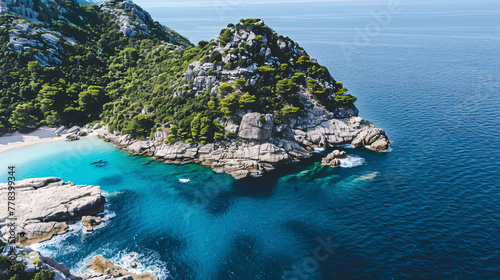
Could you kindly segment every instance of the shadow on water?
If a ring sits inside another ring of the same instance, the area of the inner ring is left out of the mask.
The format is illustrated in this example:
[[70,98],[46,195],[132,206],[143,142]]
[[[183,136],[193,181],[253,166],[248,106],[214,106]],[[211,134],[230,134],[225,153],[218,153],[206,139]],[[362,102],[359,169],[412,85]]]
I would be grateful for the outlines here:
[[114,174],[114,175],[103,177],[98,180],[98,185],[110,186],[114,185],[118,185],[122,183],[123,183],[124,180],[122,175],[118,174]]
[[258,198],[267,198],[272,196],[274,188],[278,185],[279,180],[284,176],[297,174],[305,169],[310,168],[316,162],[321,159],[321,154],[312,154],[311,158],[304,159],[297,163],[293,163],[280,166],[271,172],[267,172],[261,177],[254,178],[252,177],[234,181],[233,185],[235,190],[234,195],[240,197],[244,196]]
[[266,254],[261,252],[261,245],[259,244],[261,241],[254,237],[246,235],[240,235],[231,240],[230,249],[229,253],[224,257],[216,275],[216,279],[224,280],[229,279],[240,279],[244,280],[263,279],[281,279],[286,266],[290,263],[290,260],[283,256],[276,254]]
[[[370,256],[366,256],[363,252],[364,248],[355,246],[350,248],[344,244],[347,237],[342,234],[326,227],[320,227],[305,222],[294,220],[290,220],[283,223],[283,227],[289,232],[298,240],[302,242],[302,248],[307,253],[301,258],[295,259],[291,265],[287,268],[291,274],[299,279],[373,279],[362,272],[364,268],[369,267],[371,263]],[[352,278],[353,271],[360,271],[358,277]]]

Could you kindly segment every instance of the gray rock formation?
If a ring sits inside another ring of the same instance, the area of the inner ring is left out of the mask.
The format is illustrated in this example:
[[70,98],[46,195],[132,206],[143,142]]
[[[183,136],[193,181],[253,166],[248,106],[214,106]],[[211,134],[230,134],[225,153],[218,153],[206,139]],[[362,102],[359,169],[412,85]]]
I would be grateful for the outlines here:
[[355,116],[347,121],[332,119],[307,130],[293,129],[286,125],[275,126],[271,115],[250,113],[243,116],[239,129],[239,136],[250,141],[245,143],[240,140],[224,141],[206,145],[182,143],[167,144],[163,143],[164,138],[142,141],[136,139],[129,135],[112,134],[105,132],[98,133],[98,137],[114,144],[118,147],[138,155],[149,156],[170,163],[182,164],[187,163],[199,163],[212,168],[218,172],[225,172],[236,178],[242,178],[250,176],[260,176],[267,170],[271,170],[280,165],[310,156],[308,150],[312,151],[316,147],[330,147],[343,144],[358,143],[356,139],[362,139],[369,138],[367,143],[378,143],[372,141],[372,135],[379,135],[375,140],[386,141],[386,137],[382,130],[374,128],[373,124]]
[[[84,278],[85,280],[90,279],[96,280],[99,279],[114,279],[127,280],[132,279],[139,280],[158,280],[158,278],[147,272],[140,275],[131,273],[115,265],[108,260],[103,257],[99,255],[95,257],[87,267],[97,273],[101,275],[96,278]],[[113,278],[101,278],[103,277],[115,277]],[[124,278],[117,278],[122,277]]]
[[79,136],[75,133],[74,134],[70,134],[66,135],[66,141],[74,141],[79,140]]
[[226,125],[226,131],[238,131],[239,138],[232,141],[222,141],[205,145],[180,142],[169,144],[163,142],[168,134],[161,131],[155,133],[156,139],[140,141],[129,135],[113,134],[102,131],[98,134],[100,138],[134,154],[153,157],[159,160],[174,164],[199,163],[211,167],[217,172],[225,172],[236,178],[243,178],[251,176],[261,176],[265,171],[274,169],[280,165],[287,164],[310,156],[310,151],[318,147],[333,147],[337,145],[351,144],[359,148],[369,144],[373,150],[382,150],[387,148],[390,143],[383,130],[375,128],[373,124],[359,117],[352,117],[344,120],[332,118],[332,113],[319,109],[314,111],[306,118],[299,119],[300,127],[295,122],[296,129],[292,129],[290,125],[282,124],[275,126],[273,116],[269,114],[248,113],[243,115],[239,128],[233,124]]
[[[46,178],[28,179],[15,182],[16,202],[16,209],[15,213],[16,221],[16,230],[17,234],[24,233],[24,237],[20,237],[20,242],[24,244],[30,244],[49,239],[54,235],[64,233],[67,227],[66,222],[78,220],[85,215],[91,215],[103,212],[105,200],[100,191],[99,186],[76,185],[70,182],[63,182],[60,178],[52,177]],[[8,184],[0,184],[1,197],[0,195],[0,206],[2,210],[0,214],[0,229],[3,239],[7,239],[7,234],[9,230],[8,224],[9,220],[7,214],[7,200]]]
[[93,227],[97,225],[101,224],[101,219],[100,217],[88,216],[83,216],[81,220],[82,224],[86,229],[88,231],[93,231]]
[[271,136],[274,124],[274,118],[272,115],[268,114],[265,115],[256,113],[249,113],[244,115],[240,125],[239,130],[238,136],[243,139],[263,141],[268,140]]
[[[151,29],[150,24],[152,21],[150,14],[131,1],[115,1],[105,0],[100,5],[101,11],[106,12],[113,15],[113,21],[117,23],[120,27],[120,31],[127,37],[135,37],[139,35],[150,36],[153,32]],[[159,28],[168,43],[177,44],[174,38],[170,36],[163,25],[158,25]]]
[[366,129],[357,134],[355,138],[353,139],[351,144],[356,147],[361,147],[370,145],[370,148],[374,150],[384,150],[388,148],[390,143],[385,133],[382,129],[372,127],[374,128]]
[[102,127],[103,126],[99,123],[97,123],[92,126],[92,130],[96,130]]
[[75,133],[79,132],[81,128],[78,126],[74,126],[70,128],[69,128],[67,132],[69,134]]
[[324,166],[329,166],[336,167],[340,166],[341,163],[339,159],[342,158],[346,158],[346,152],[344,151],[334,150],[334,151],[321,160],[321,164]]

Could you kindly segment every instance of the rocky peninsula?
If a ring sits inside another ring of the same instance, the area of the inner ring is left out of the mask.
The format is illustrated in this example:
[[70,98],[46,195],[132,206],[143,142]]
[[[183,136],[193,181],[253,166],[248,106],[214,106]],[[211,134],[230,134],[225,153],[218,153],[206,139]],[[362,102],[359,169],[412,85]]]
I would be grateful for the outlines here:
[[[348,119],[340,119],[330,118],[328,112],[315,108],[306,119],[299,119],[299,125],[293,128],[289,125],[275,125],[273,116],[269,114],[248,113],[242,116],[240,124],[226,123],[225,130],[235,132],[240,138],[232,141],[223,141],[207,144],[199,144],[179,142],[173,143],[164,143],[169,130],[155,133],[155,138],[151,140],[139,140],[128,134],[100,132],[98,137],[136,155],[149,156],[168,163],[182,164],[189,163],[199,163],[212,168],[217,172],[224,172],[236,178],[243,178],[251,176],[260,176],[266,171],[270,171],[283,164],[288,164],[301,159],[309,157],[315,148],[332,147],[344,144],[350,144],[356,147],[368,146],[374,150],[384,150],[388,148],[390,142],[382,129],[377,128],[370,122],[358,117],[352,117]],[[322,115],[313,115],[319,111]]]

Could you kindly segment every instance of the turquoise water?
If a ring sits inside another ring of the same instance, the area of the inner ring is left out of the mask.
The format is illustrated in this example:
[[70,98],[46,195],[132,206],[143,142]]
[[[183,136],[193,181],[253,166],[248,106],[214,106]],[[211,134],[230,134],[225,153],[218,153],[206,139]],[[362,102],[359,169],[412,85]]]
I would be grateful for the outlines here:
[[[94,138],[69,143],[63,142],[40,144],[0,154],[3,163],[16,163],[19,178],[46,176],[58,176],[76,183],[101,185],[108,199],[108,221],[91,235],[84,235],[79,224],[74,225],[70,234],[39,245],[37,249],[65,263],[75,272],[80,272],[93,256],[101,254],[126,267],[132,258],[128,254],[135,252],[140,271],[153,271],[163,279],[292,279],[283,276],[294,274],[296,279],[500,279],[500,199],[498,166],[500,131],[500,4],[496,2],[456,2],[452,5],[435,3],[427,5],[401,1],[401,10],[365,44],[355,44],[356,28],[364,28],[377,13],[387,8],[387,2],[332,2],[328,3],[248,5],[234,6],[221,17],[212,4],[179,8],[143,1],[154,17],[194,41],[213,38],[225,24],[243,17],[260,17],[277,31],[297,41],[324,65],[357,96],[360,114],[385,129],[393,142],[391,153],[379,153],[345,148],[348,154],[360,158],[357,165],[335,169],[318,167],[312,160],[274,172],[258,179],[235,181],[230,177],[196,165],[174,166],[130,155]],[[109,164],[101,169],[88,164],[99,159],[107,160]],[[314,252],[323,243],[331,243],[330,251]],[[356,47],[356,52],[348,55],[341,50],[347,46]],[[176,178],[191,178],[192,184],[179,184]]]

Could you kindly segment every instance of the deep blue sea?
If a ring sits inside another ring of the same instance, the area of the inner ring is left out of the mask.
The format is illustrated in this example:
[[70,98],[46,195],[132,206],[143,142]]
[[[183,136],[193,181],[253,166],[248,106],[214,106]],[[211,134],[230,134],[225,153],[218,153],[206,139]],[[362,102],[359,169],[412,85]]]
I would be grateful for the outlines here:
[[[377,153],[343,147],[355,160],[339,168],[322,168],[313,162],[321,156],[255,179],[236,181],[231,177],[197,165],[174,166],[131,155],[95,138],[88,138],[75,142],[54,142],[30,146],[0,154],[2,164],[16,164],[18,178],[57,176],[76,183],[100,185],[108,200],[106,224],[88,236],[79,224],[72,225],[70,233],[33,247],[69,266],[74,273],[81,273],[93,257],[100,254],[133,272],[149,271],[165,279],[500,279],[500,109],[500,1],[419,2],[415,1],[328,1],[324,2],[284,1],[252,2],[223,0],[186,2],[183,6],[168,2],[136,1],[162,23],[189,37],[194,42],[213,39],[228,22],[235,22],[244,17],[259,17],[279,33],[294,39],[323,65],[357,97],[360,114],[385,130],[393,142],[391,152]],[[104,168],[96,168],[88,164],[99,159],[110,162]],[[179,184],[177,178],[191,178],[191,184]],[[132,261],[138,263],[138,268],[132,269],[127,265]],[[6,171],[1,174],[1,181],[6,181]]]

